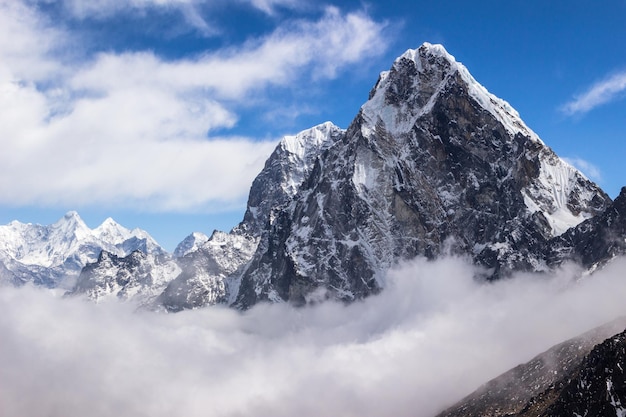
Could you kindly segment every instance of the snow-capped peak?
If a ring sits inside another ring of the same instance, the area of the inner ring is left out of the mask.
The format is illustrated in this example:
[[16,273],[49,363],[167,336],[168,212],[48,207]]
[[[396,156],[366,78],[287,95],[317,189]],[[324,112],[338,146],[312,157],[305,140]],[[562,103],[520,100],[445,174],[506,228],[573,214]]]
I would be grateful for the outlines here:
[[184,256],[192,252],[196,251],[204,244],[210,239],[206,234],[199,232],[194,232],[189,235],[181,242],[177,246],[174,251],[174,257],[179,258]]
[[90,230],[76,211],[68,211],[62,218],[50,226],[51,232],[53,234],[59,235],[60,238],[66,237],[72,235],[78,239],[82,239],[90,233]]
[[285,179],[281,185],[283,189],[289,196],[293,196],[299,188],[305,176],[310,170],[317,156],[325,149],[333,143],[332,139],[345,131],[332,123],[328,121],[306,130],[302,131],[295,135],[285,136],[279,143],[278,148],[283,151],[284,157],[290,166],[285,172]]
[[119,244],[132,237],[133,233],[128,229],[120,225],[116,221],[109,217],[99,226],[93,230],[93,234],[97,237],[101,239],[105,240],[113,244]]
[[[380,118],[384,123],[387,129],[399,133],[409,130],[414,124],[417,117],[431,110],[433,104],[438,95],[445,89],[451,78],[458,74],[467,87],[470,95],[483,108],[491,113],[513,136],[519,133],[534,141],[541,142],[539,138],[522,120],[519,114],[508,102],[497,97],[489,92],[486,88],[476,81],[463,64],[457,61],[453,55],[449,54],[443,46],[439,44],[424,43],[418,49],[409,49],[395,60],[391,70],[381,73],[377,84],[370,96],[370,100],[362,108],[365,120],[369,121],[369,129],[373,128]],[[412,63],[417,76],[413,78],[411,86],[402,85],[401,88],[418,92],[422,97],[405,97],[411,91],[397,91],[399,86],[389,79],[391,73],[399,70],[408,62]],[[401,107],[400,111],[396,112],[389,108],[388,90],[397,95],[404,95],[399,103]]]

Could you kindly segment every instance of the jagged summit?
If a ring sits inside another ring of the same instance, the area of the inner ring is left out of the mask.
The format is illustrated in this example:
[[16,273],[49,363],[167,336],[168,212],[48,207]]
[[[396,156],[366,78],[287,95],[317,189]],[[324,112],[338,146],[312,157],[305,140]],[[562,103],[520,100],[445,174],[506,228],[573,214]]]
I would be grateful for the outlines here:
[[240,277],[257,249],[262,234],[275,219],[274,214],[289,203],[299,192],[314,166],[319,155],[343,138],[345,131],[328,121],[296,134],[285,136],[278,144],[266,162],[264,168],[254,180],[250,190],[247,209],[242,222],[229,233],[215,231],[209,238],[201,242],[193,234],[184,240],[177,250],[179,257],[182,273],[168,285],[158,301],[169,311],[176,311],[186,308],[195,308],[214,303],[232,303],[239,292]]
[[302,184],[309,174],[317,158],[321,153],[340,139],[345,131],[330,122],[325,122],[292,136],[284,136],[266,162],[264,168],[254,180],[250,190],[247,207],[243,221],[239,228],[254,236],[258,236],[268,220],[272,210],[288,202],[299,190]]
[[[541,142],[538,136],[523,122],[518,113],[508,102],[493,95],[486,88],[476,81],[464,65],[459,62],[440,44],[431,44],[426,42],[416,49],[409,49],[395,60],[390,70],[382,72],[377,83],[370,93],[370,99],[362,108],[363,113],[370,126],[375,126],[381,116],[388,129],[399,133],[403,130],[410,129],[419,115],[430,111],[439,94],[445,91],[447,84],[455,77],[467,86],[469,95],[480,104],[482,108],[490,112],[513,135],[520,133],[532,140]],[[397,104],[402,108],[403,116],[394,120],[388,117],[393,114],[380,111],[391,102]],[[411,85],[398,83],[397,74],[406,74],[407,70],[413,72],[415,76],[411,80]]]
[[174,257],[177,258],[182,257],[190,253],[198,250],[198,248],[208,241],[209,237],[205,234],[200,232],[194,232],[189,235],[182,241],[178,244],[173,253]]

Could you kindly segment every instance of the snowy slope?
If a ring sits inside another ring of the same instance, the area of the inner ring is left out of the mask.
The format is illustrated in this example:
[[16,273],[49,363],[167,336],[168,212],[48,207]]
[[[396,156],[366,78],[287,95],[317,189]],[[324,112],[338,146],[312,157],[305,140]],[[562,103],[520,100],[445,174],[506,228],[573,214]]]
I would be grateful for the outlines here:
[[174,257],[179,258],[189,254],[190,253],[196,251],[205,243],[209,240],[209,237],[203,233],[199,232],[194,232],[189,235],[181,242],[178,244],[173,253]]
[[126,256],[120,257],[103,250],[97,261],[89,264],[81,271],[72,290],[66,295],[83,296],[92,301],[99,302],[111,300],[122,300],[131,301],[142,306],[151,307],[155,300],[172,280],[180,274],[181,269],[169,254],[157,254],[136,250]]

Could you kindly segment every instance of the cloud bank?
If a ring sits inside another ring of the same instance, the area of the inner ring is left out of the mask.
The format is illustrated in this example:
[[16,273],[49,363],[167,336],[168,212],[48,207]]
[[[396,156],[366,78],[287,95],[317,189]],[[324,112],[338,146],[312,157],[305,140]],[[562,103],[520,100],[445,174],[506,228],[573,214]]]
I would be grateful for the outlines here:
[[298,310],[285,305],[260,305],[244,314],[218,307],[167,315],[133,311],[132,306],[114,303],[97,305],[75,299],[60,299],[36,288],[0,288],[0,302],[4,309],[0,319],[0,415],[93,416],[313,416],[330,415],[353,416],[431,416],[495,376],[559,342],[626,313],[622,297],[626,288],[622,272],[626,262],[620,259],[599,274],[574,283],[579,271],[567,267],[550,277],[523,275],[488,286],[473,281],[474,269],[461,259],[447,259],[434,262],[416,260],[395,270],[389,275],[388,286],[380,295],[348,306],[328,303]]
[[[273,90],[298,83],[332,79],[367,58],[377,56],[385,50],[384,24],[361,12],[346,13],[331,7],[315,20],[298,19],[283,21],[263,37],[227,48],[207,51],[204,55],[168,60],[150,51],[108,51],[82,57],[80,35],[57,26],[26,1],[0,0],[0,148],[0,204],[17,205],[79,206],[92,205],[146,209],[157,211],[220,210],[242,205],[253,178],[261,169],[278,138],[242,137],[227,133],[239,122],[241,112],[255,106],[281,107],[271,101]],[[121,3],[113,1],[89,2],[67,0],[68,7],[97,7],[115,12]],[[271,9],[294,2],[278,1],[252,1],[256,7]],[[137,7],[157,4],[164,7],[172,1],[131,1]]]
[[620,72],[600,82],[595,84],[584,93],[564,105],[561,109],[565,114],[570,115],[584,114],[601,105],[615,100],[621,97],[626,89],[626,72]]

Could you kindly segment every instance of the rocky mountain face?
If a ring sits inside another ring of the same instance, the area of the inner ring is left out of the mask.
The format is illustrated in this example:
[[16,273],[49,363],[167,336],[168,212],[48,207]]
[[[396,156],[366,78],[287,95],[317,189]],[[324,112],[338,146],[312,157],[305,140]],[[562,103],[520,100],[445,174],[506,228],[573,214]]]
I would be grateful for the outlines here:
[[241,234],[246,234],[259,237],[266,228],[267,223],[273,221],[272,212],[282,207],[298,194],[309,176],[319,156],[343,137],[346,131],[329,122],[326,122],[292,136],[284,136],[266,162],[264,168],[254,180],[250,191],[244,219],[234,232]]
[[156,301],[158,306],[162,306],[168,311],[173,312],[221,303],[229,304],[229,295],[236,291],[236,285],[237,275],[246,264],[256,249],[258,239],[235,231],[230,233],[215,231],[208,241],[183,257],[176,260],[182,271],[174,280],[170,282]]
[[165,289],[168,283],[181,273],[181,269],[169,254],[164,253],[156,254],[140,248],[127,255],[121,257],[103,250],[100,254],[97,261],[89,264],[82,270],[73,288],[65,294],[69,296],[81,295],[97,302],[112,299],[130,300],[142,306],[151,307],[156,299]]
[[574,416],[590,416],[609,417],[626,415],[626,377],[624,370],[626,363],[626,331],[607,339],[596,347],[583,361],[578,372],[573,378],[569,379],[555,400],[546,402],[548,406],[541,416],[553,416],[557,417]]
[[61,285],[61,281],[74,279],[88,263],[97,261],[101,251],[105,250],[118,256],[125,256],[136,250],[141,250],[145,253],[164,254],[165,252],[145,231],[138,229],[131,231],[121,226],[109,218],[103,224],[92,230],[87,226],[76,212],[68,212],[63,218],[53,224],[45,226],[33,224],[25,224],[15,221],[7,225],[0,226],[0,262],[2,266],[0,274],[4,277],[4,281],[19,285],[29,282],[50,287]]
[[540,271],[548,268],[543,252],[546,242],[585,220],[602,212],[612,201],[601,189],[555,155],[523,122],[509,104],[492,95],[472,78],[468,71],[439,45],[425,44],[416,50],[410,50],[397,59],[389,71],[382,73],[370,96],[345,134],[332,146],[322,152],[301,189],[287,206],[275,213],[248,268],[243,275],[235,306],[246,308],[260,301],[288,301],[298,304],[307,303],[311,296],[349,301],[362,298],[383,288],[385,272],[397,261],[421,255],[434,259],[445,251],[467,254],[484,267],[488,278],[496,278],[518,270]]
[[487,383],[452,407],[436,417],[522,417],[621,416],[626,412],[626,388],[623,368],[626,364],[626,332],[622,332],[626,324],[626,318],[621,318],[558,345],[539,355],[527,363],[520,365]]

